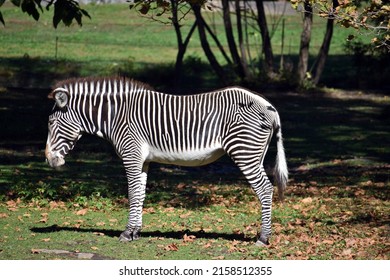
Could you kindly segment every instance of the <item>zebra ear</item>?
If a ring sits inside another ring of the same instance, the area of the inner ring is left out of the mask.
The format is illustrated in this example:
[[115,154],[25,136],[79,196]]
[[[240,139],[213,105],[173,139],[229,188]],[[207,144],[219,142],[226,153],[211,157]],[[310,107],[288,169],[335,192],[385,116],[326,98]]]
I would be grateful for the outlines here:
[[68,104],[68,100],[69,100],[67,92],[60,90],[61,91],[57,91],[53,92],[53,96],[55,100],[57,106],[62,109],[63,108]]

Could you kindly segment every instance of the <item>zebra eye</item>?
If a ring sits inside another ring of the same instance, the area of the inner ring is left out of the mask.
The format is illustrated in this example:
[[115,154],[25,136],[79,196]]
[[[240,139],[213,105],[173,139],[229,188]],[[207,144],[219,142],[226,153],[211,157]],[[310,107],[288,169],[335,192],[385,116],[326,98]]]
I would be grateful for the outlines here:
[[48,120],[50,121],[48,122],[51,127],[55,122],[55,120],[54,119],[50,119],[52,120]]

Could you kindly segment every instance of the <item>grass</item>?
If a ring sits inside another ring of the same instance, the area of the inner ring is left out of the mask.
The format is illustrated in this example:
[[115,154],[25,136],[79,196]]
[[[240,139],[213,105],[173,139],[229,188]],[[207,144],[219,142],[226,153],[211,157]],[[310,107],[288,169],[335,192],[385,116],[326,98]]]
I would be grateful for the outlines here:
[[[129,10],[127,4],[104,5],[90,5],[84,6],[93,19],[84,18],[82,28],[75,24],[69,28],[60,25],[57,30],[51,27],[52,11],[43,13],[40,20],[36,22],[26,15],[21,15],[21,11],[17,7],[7,4],[1,9],[7,25],[1,32],[1,40],[10,47],[2,50],[2,56],[16,57],[26,53],[33,57],[39,56],[55,58],[56,38],[58,36],[58,58],[92,60],[118,60],[132,58],[137,58],[137,62],[158,63],[174,62],[176,54],[176,37],[171,26],[139,16],[135,11]],[[301,16],[297,12],[297,15],[285,15],[285,54],[298,55],[301,26]],[[269,16],[268,20],[272,36],[275,54],[280,54],[281,49],[282,29],[281,23],[277,24],[279,17]],[[333,54],[344,54],[344,46],[345,40],[351,30],[336,26],[333,43],[331,49]],[[223,45],[227,47],[226,39],[224,35],[222,18],[206,11],[205,18],[216,32]],[[315,53],[321,44],[326,21],[317,17],[314,21],[312,44]],[[198,36],[195,34],[190,42],[188,54],[203,57],[203,53]],[[259,47],[259,35],[253,28],[248,31],[253,47]],[[183,34],[187,34],[193,22],[193,18],[190,13],[187,19],[183,21]],[[164,56],[156,55],[156,53],[164,53]]]

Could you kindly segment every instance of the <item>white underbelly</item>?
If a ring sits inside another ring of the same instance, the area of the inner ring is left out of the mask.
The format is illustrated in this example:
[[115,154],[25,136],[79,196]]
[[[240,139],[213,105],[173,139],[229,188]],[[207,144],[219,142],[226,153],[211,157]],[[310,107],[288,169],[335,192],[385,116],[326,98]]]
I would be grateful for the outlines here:
[[155,162],[167,164],[172,164],[182,166],[196,166],[205,165],[211,163],[215,161],[225,154],[224,150],[218,146],[201,149],[195,150],[189,150],[169,152],[164,151],[145,145],[143,150],[145,157],[145,161],[150,162]]

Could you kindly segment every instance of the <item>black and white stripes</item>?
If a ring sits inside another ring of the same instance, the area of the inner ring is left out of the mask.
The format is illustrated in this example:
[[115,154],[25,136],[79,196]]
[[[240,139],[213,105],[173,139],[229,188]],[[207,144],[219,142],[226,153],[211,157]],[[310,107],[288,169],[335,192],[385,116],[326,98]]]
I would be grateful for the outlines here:
[[259,197],[263,207],[262,220],[262,232],[258,242],[266,245],[270,234],[272,194],[273,189],[263,168],[263,160],[274,130],[277,134],[278,157],[275,171],[280,193],[284,190],[287,180],[287,167],[283,147],[279,116],[275,108],[264,98],[243,88],[233,87],[196,95],[184,96],[164,94],[153,90],[146,85],[132,80],[121,78],[104,78],[100,79],[75,79],[62,82],[53,90],[52,97],[56,100],[57,108],[50,117],[46,156],[51,165],[64,164],[54,158],[63,158],[72,147],[82,133],[94,134],[110,141],[123,161],[128,176],[130,209],[129,222],[120,240],[129,240],[136,239],[142,224],[142,206],[145,194],[146,175],[149,161],[194,166],[210,163],[227,153],[240,168]]

